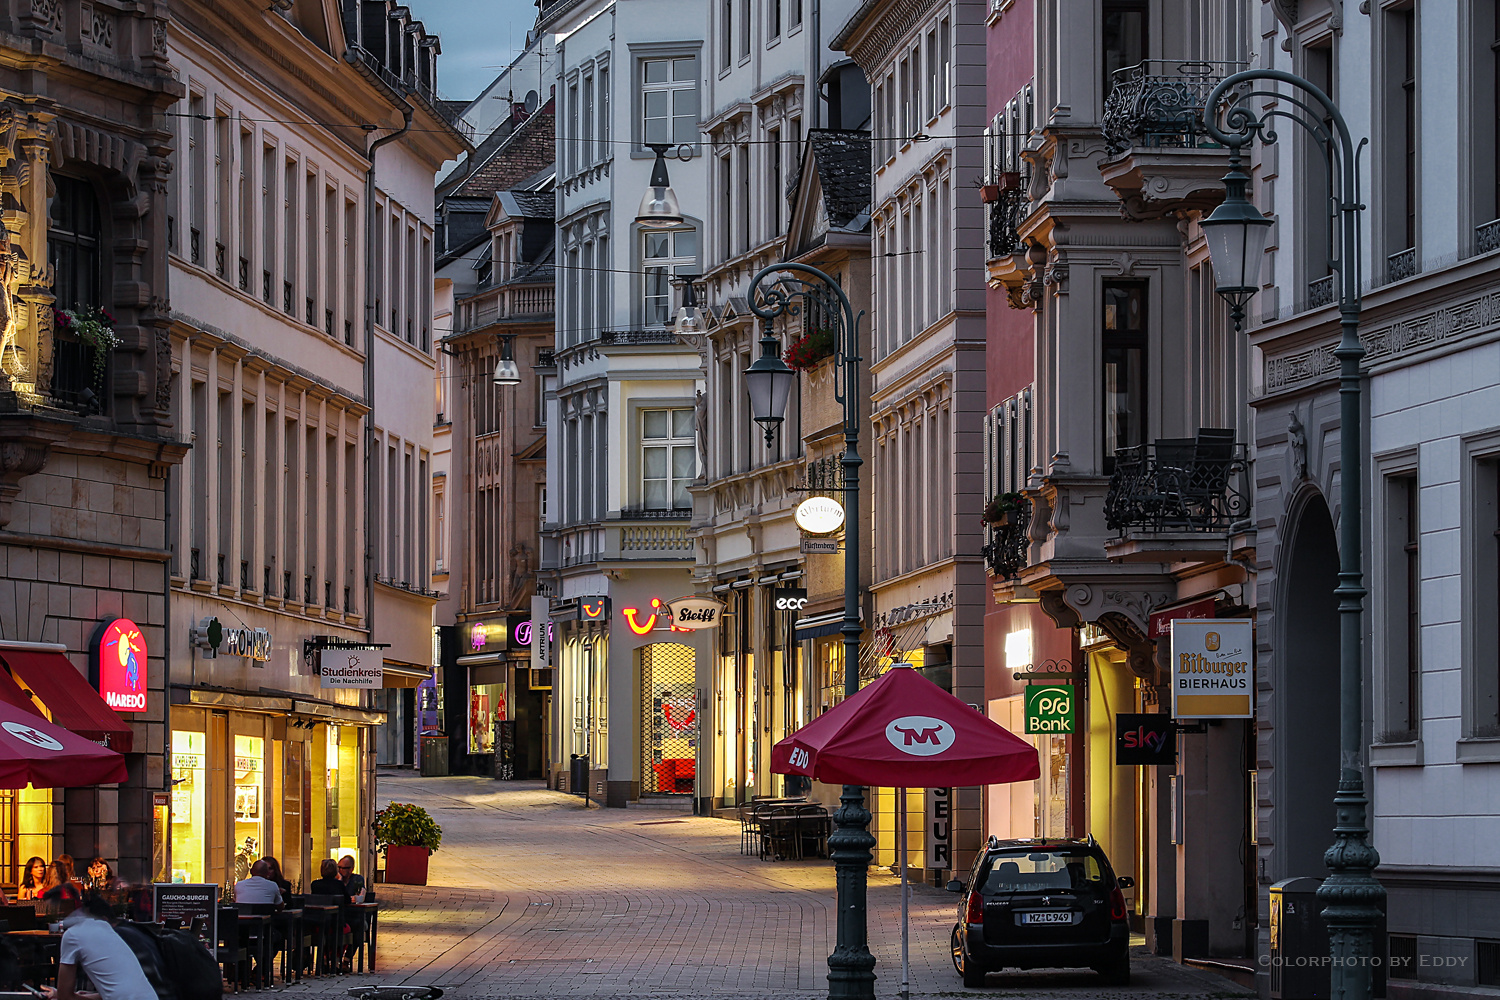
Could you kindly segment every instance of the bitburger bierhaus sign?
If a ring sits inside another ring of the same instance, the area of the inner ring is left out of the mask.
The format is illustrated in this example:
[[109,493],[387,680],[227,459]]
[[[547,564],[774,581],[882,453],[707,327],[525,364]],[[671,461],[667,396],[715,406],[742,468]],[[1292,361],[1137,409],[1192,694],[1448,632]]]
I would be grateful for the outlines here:
[[1253,621],[1246,619],[1176,619],[1171,624],[1173,718],[1180,719],[1220,719],[1251,718],[1254,714],[1253,652]]

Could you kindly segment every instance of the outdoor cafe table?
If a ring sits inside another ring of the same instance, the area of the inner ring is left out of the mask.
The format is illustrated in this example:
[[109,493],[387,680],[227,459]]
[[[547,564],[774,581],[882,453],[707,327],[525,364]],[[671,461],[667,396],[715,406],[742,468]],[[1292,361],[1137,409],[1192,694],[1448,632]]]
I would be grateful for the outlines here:
[[[342,945],[342,933],[340,923],[341,907],[336,904],[318,904],[304,903],[301,908],[304,912],[304,919],[320,927],[314,975],[335,974],[339,971]],[[332,965],[329,964],[329,948],[333,948]]]
[[[303,947],[303,910],[299,908],[287,908],[271,914],[273,928],[279,929],[283,932],[284,943],[282,953],[282,975],[283,983],[295,981],[300,982],[305,962]],[[287,971],[290,960],[291,972]]]
[[253,949],[254,959],[254,975],[258,985],[271,986],[273,981],[273,970],[274,958],[271,939],[271,914],[261,914],[239,913],[238,918],[241,942],[248,941]]
[[[57,961],[62,933],[43,928],[7,931],[3,936],[17,946],[24,976],[37,979],[42,982],[55,982]],[[39,971],[42,975],[33,975]]]

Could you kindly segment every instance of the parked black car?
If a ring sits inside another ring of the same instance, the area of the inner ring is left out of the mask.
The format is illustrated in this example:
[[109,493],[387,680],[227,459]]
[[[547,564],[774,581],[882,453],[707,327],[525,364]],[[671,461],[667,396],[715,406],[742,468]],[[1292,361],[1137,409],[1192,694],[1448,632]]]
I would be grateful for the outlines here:
[[967,987],[983,986],[986,974],[1004,968],[1092,967],[1114,985],[1129,984],[1129,928],[1123,890],[1135,884],[1129,877],[1117,878],[1104,852],[1093,839],[1001,840],[992,837],[976,859],[967,884],[954,879],[947,887],[962,894],[951,942],[953,961]]

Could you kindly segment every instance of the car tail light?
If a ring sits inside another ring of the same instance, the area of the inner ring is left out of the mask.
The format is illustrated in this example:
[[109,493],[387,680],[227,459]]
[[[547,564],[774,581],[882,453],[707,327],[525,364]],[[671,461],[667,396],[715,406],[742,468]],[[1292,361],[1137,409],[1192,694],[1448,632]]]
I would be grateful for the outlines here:
[[976,889],[969,892],[965,921],[969,924],[982,924],[984,901],[981,893]]
[[1123,893],[1118,887],[1111,891],[1110,903],[1111,901],[1111,919],[1115,921],[1125,921],[1127,918],[1126,905]]

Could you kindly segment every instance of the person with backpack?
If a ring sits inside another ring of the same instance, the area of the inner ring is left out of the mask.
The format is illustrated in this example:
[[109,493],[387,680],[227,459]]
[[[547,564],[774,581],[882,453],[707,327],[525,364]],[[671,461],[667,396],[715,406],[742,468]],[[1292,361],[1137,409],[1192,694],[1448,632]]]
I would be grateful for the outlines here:
[[[44,987],[43,991],[48,1000],[158,1000],[158,993],[146,976],[136,955],[110,923],[111,913],[108,903],[95,893],[91,893],[82,906],[62,921],[63,933],[60,945],[57,987]],[[94,986],[94,991],[76,990],[80,969]]]

